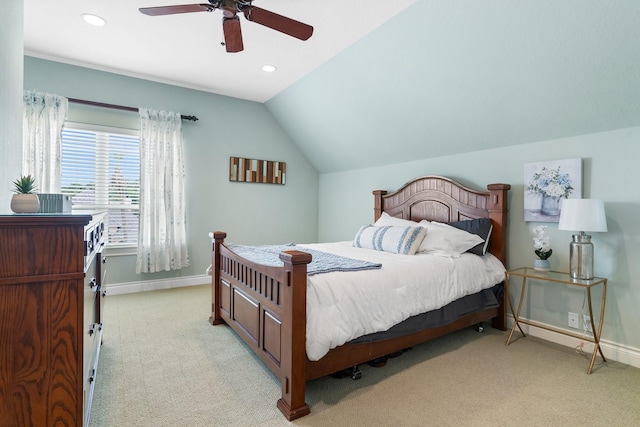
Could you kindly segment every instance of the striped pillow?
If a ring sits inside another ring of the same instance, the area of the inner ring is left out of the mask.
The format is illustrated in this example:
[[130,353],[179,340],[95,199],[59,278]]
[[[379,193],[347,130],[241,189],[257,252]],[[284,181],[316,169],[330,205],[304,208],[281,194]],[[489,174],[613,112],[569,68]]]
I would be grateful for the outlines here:
[[408,226],[382,226],[378,227],[371,225],[365,225],[360,228],[355,237],[353,244],[354,247],[364,248],[400,254],[414,255],[418,249],[427,232],[427,228],[418,226],[414,227]]

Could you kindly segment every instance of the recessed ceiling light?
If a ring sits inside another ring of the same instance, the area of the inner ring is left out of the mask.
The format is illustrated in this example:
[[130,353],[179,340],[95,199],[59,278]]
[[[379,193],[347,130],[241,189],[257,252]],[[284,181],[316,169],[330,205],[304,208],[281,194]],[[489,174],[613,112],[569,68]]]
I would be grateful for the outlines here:
[[268,72],[268,73],[276,71],[278,69],[275,66],[271,65],[265,65],[261,67],[264,72]]
[[103,18],[93,14],[85,13],[81,15],[82,19],[89,24],[95,26],[103,26],[106,24],[106,20]]

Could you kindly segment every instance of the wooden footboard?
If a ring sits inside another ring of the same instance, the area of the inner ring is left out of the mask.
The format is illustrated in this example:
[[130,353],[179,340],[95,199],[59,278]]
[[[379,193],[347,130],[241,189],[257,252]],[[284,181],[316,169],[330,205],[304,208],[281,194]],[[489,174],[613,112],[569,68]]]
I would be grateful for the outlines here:
[[[305,400],[306,382],[395,352],[477,323],[490,320],[496,328],[504,330],[506,326],[506,305],[503,297],[501,306],[468,315],[450,324],[379,342],[360,344],[345,344],[332,350],[320,360],[311,362],[306,358],[306,300],[307,264],[312,261],[309,252],[287,251],[279,255],[285,267],[270,267],[254,263],[237,255],[224,246],[225,233],[217,231],[211,234],[213,239],[212,280],[212,313],[209,322],[214,325],[225,323],[231,327],[282,382],[282,394],[276,405],[289,421],[309,414],[310,409]],[[447,222],[484,217],[491,217],[493,228],[489,251],[506,264],[507,191],[511,188],[508,184],[493,184],[488,186],[488,192],[473,191],[447,178],[429,176],[417,179],[407,184],[398,191],[388,195],[386,191],[374,191],[376,220],[383,211],[402,218],[416,220],[426,219]]]
[[306,373],[306,295],[307,265],[312,258],[309,253],[297,251],[286,251],[279,255],[285,267],[270,267],[254,263],[235,254],[222,244],[227,233],[216,231],[213,235],[212,305],[211,324],[228,323],[245,342],[280,380],[282,384],[282,396],[276,404],[289,421],[306,415],[311,411],[305,401]]

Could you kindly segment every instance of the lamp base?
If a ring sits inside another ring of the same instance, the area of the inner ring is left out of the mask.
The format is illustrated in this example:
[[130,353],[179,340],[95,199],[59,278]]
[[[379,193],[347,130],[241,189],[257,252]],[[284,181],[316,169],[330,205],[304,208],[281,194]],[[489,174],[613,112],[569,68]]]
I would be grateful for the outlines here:
[[591,242],[591,236],[583,233],[572,236],[573,240],[570,244],[570,274],[573,279],[584,279],[586,280],[594,278],[593,265],[593,245]]

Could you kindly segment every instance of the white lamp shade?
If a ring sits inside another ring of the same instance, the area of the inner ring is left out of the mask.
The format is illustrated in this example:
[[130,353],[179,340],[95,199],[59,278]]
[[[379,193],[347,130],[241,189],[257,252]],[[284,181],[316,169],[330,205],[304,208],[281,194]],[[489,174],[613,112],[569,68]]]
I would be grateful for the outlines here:
[[589,199],[566,199],[563,201],[558,228],[560,230],[592,232],[607,232],[607,225],[603,200]]

